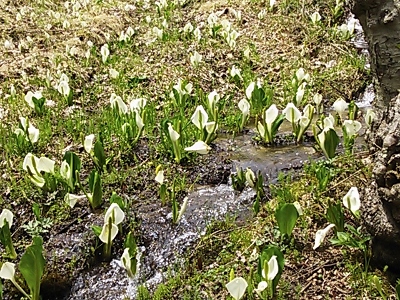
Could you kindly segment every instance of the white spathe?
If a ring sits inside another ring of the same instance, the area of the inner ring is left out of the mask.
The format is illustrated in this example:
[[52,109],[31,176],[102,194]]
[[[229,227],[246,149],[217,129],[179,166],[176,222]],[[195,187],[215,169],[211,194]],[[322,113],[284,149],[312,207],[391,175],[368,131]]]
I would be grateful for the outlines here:
[[112,93],[110,99],[110,103],[112,108],[118,108],[120,114],[124,114],[128,113],[128,108],[127,106],[120,96],[118,96],[114,93]]
[[241,299],[244,295],[248,285],[245,279],[241,277],[236,277],[227,284],[226,283],[226,287],[231,296],[236,300],[237,300]]
[[179,133],[174,130],[171,123],[168,123],[168,129],[171,141],[174,142],[176,142],[180,137]]
[[238,106],[241,111],[244,118],[246,118],[250,113],[250,107],[251,107],[249,102],[245,99],[243,99],[239,101]]
[[0,278],[8,280],[14,280],[15,272],[15,265],[14,263],[6,262],[4,262],[0,270]]
[[192,123],[199,129],[203,129],[205,125],[208,121],[208,115],[203,106],[202,105],[198,105],[196,109],[191,118]]
[[108,223],[109,219],[110,217],[111,219],[113,224],[118,225],[124,220],[125,216],[125,214],[117,203],[112,203],[106,212],[104,219],[104,224]]
[[351,137],[355,136],[362,127],[361,123],[359,121],[351,120],[345,120],[343,123],[343,127],[346,132],[347,136]]
[[356,213],[360,208],[361,204],[360,200],[360,196],[357,187],[351,187],[347,194],[343,197],[343,205],[347,208],[353,212],[351,213]]
[[0,228],[4,226],[6,220],[8,223],[10,229],[13,223],[13,217],[14,217],[12,212],[11,211],[7,209],[3,209],[1,214],[0,215]]
[[64,197],[64,202],[66,202],[69,207],[70,205],[70,208],[73,208],[79,199],[83,199],[87,197],[84,195],[78,195],[67,193]]
[[161,184],[165,183],[164,182],[164,172],[163,170],[159,170],[156,175],[155,180],[156,181]]
[[86,136],[84,140],[84,145],[83,145],[86,152],[90,154],[93,147],[93,142],[95,138],[95,135],[93,134],[89,134],[91,135]]
[[262,271],[262,277],[270,281],[274,280],[279,271],[279,267],[277,259],[278,258],[274,255],[273,255],[268,262],[268,273],[266,276],[264,268]]
[[245,93],[248,100],[249,98],[249,101],[252,97],[252,94],[254,90],[255,86],[255,82],[251,82],[246,89]]
[[190,147],[186,147],[184,150],[190,152],[195,152],[203,155],[208,154],[208,153],[211,149],[211,147],[207,145],[204,141],[198,141]]
[[265,124],[266,122],[268,132],[271,133],[272,127],[273,122],[277,119],[279,113],[278,109],[275,104],[272,104],[265,112]]
[[345,111],[348,107],[348,103],[344,100],[342,98],[338,98],[333,104],[333,109],[341,116],[339,117],[343,117],[343,115]]
[[322,243],[324,240],[326,236],[333,227],[335,227],[335,225],[333,224],[329,224],[328,226],[323,229],[318,230],[316,233],[315,238],[315,242],[313,248],[313,250],[317,249]]
[[375,118],[376,117],[376,113],[371,109],[368,109],[365,115],[365,124],[366,122],[367,126],[371,126],[372,122]]
[[109,235],[110,233],[110,241],[114,240],[114,239],[118,233],[118,226],[113,223],[111,223],[111,229],[109,228],[109,224],[107,223],[106,222],[103,226],[101,233],[99,237],[99,238],[103,243],[107,244]]
[[286,119],[293,124],[293,123],[297,123],[301,116],[301,113],[297,107],[292,103],[288,103],[286,107],[282,112],[285,116]]

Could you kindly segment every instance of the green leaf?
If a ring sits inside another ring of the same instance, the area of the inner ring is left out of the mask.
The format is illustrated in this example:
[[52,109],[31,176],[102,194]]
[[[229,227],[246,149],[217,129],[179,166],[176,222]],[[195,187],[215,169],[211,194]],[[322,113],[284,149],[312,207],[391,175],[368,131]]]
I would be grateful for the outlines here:
[[125,210],[126,206],[124,201],[117,193],[113,192],[111,197],[109,201],[110,201],[110,204],[114,203],[118,204],[121,209],[124,210]]
[[94,210],[95,209],[101,206],[102,202],[102,187],[101,178],[99,174],[96,170],[94,170],[90,173],[89,178],[89,188],[92,194],[92,197],[91,206]]
[[324,145],[323,146],[325,150],[327,155],[330,159],[334,157],[335,155],[336,149],[340,141],[338,136],[335,130],[331,128],[326,132],[325,137]]
[[343,232],[344,230],[344,216],[343,209],[341,203],[333,204],[329,201],[329,205],[327,211],[327,215],[326,215],[328,222],[335,224],[335,230],[339,232]]
[[19,269],[25,280],[30,290],[30,293],[32,297],[32,300],[40,300],[40,284],[43,273],[44,272],[45,260],[42,253],[43,251],[43,242],[42,237],[38,236],[33,238],[33,242],[32,245],[28,246],[25,252],[21,258],[19,265]]
[[103,145],[101,141],[97,140],[94,146],[94,161],[97,167],[99,172],[101,172],[103,171],[105,166],[106,166],[106,159]]
[[91,227],[93,232],[94,232],[97,237],[99,237],[101,233],[102,229],[102,228],[103,227],[94,225]]
[[295,206],[291,203],[286,203],[282,205],[276,210],[275,215],[281,234],[286,235],[290,237],[294,228],[296,221],[298,217],[298,212]]
[[5,255],[11,259],[16,259],[17,257],[17,252],[16,254],[12,241],[12,239],[9,225],[6,219],[4,223],[4,224],[0,229],[0,241],[3,245],[5,249],[7,254]]
[[396,298],[399,300],[400,300],[400,283],[397,283],[395,288],[396,294]]

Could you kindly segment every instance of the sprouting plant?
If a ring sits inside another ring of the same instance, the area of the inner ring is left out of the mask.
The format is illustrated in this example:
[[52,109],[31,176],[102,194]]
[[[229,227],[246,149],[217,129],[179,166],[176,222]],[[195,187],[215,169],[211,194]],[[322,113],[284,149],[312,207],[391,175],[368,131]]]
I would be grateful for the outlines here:
[[118,224],[119,226],[125,218],[125,214],[117,203],[112,203],[105,213],[104,224],[102,228],[97,226],[93,226],[92,228],[103,244],[103,259],[108,262],[111,258],[111,252],[112,242],[118,234],[119,230]]
[[293,103],[288,103],[286,107],[282,112],[285,117],[292,125],[293,133],[296,138],[296,142],[299,143],[302,139],[305,132],[311,123],[314,114],[314,110],[315,110],[313,106],[309,104],[306,105],[303,110],[303,115]]
[[74,153],[69,151],[66,151],[63,158],[60,169],[60,173],[61,177],[64,181],[67,186],[69,191],[72,192],[76,191],[75,190],[75,186],[79,184],[79,173],[81,169],[81,161],[79,157]]
[[182,145],[181,124],[180,120],[177,120],[174,125],[173,125],[169,119],[162,121],[161,126],[161,138],[164,148],[172,154],[176,162],[180,163],[182,156]]
[[236,174],[234,173],[231,174],[232,185],[234,190],[241,191],[244,189],[247,181],[243,168],[240,168],[236,167]]
[[346,154],[351,154],[353,150],[354,143],[357,136],[358,131],[360,130],[362,126],[360,122],[352,120],[345,120],[342,127],[344,142],[344,149],[345,147]]
[[265,107],[269,107],[271,104],[272,99],[273,95],[273,90],[266,84],[263,85],[260,80],[257,80],[257,82],[251,82],[247,87],[245,92],[246,96],[250,103],[255,113],[255,114],[259,114]]
[[17,254],[15,250],[12,242],[10,229],[13,223],[13,219],[14,215],[11,211],[7,209],[3,209],[0,215],[0,241],[3,245],[6,251],[6,255],[11,259],[15,259],[17,258]]
[[365,115],[364,120],[365,118],[365,123],[366,123],[368,127],[370,127],[372,123],[376,116],[376,114],[372,109],[368,109]]
[[39,139],[39,129],[33,126],[33,125],[28,119],[24,117],[20,117],[19,127],[14,131],[16,146],[19,151],[23,151],[27,149],[33,148],[33,144],[37,143]]
[[[216,138],[216,136],[215,132],[217,128],[218,124],[217,121],[214,121],[208,122],[208,115],[202,105],[196,107],[196,109],[191,118],[192,123],[199,129],[198,139],[201,141],[205,142],[207,144],[209,143]],[[215,107],[216,103],[212,104],[210,102],[209,106],[211,106],[214,111],[215,117],[217,117],[218,111]],[[214,100],[213,100],[209,102],[216,101]]]
[[263,249],[259,256],[258,269],[256,279],[258,283],[258,287],[255,290],[261,297],[267,299],[271,299],[274,297],[278,283],[282,274],[284,266],[284,257],[282,253],[278,247],[272,245]]
[[161,200],[162,205],[166,205],[167,197],[167,188],[165,183],[164,182],[164,170],[162,170],[162,166],[160,164],[156,169],[156,174],[155,181],[157,181],[160,185],[159,191],[159,195]]
[[318,24],[321,20],[321,14],[320,16],[319,12],[315,11],[310,17],[311,21],[314,25]]
[[333,121],[329,118],[324,118],[323,121],[324,126],[320,133],[317,133],[317,126],[313,124],[313,130],[314,138],[324,154],[328,159],[332,159],[335,155],[336,149],[340,141],[338,136],[333,126]]
[[123,253],[121,257],[121,262],[127,272],[127,275],[131,278],[133,278],[137,271],[137,245],[134,237],[132,233],[130,232],[129,232],[126,238],[124,245],[125,248]]
[[240,125],[238,127],[240,132],[241,131],[242,131],[250,116],[250,107],[251,109],[250,103],[245,99],[243,99],[239,101],[238,106],[241,112],[242,112],[241,117]]
[[[186,210],[188,202],[188,197],[185,197],[181,206],[179,210],[179,208],[178,203],[176,199],[176,197],[172,197],[172,220],[174,224],[178,224]],[[174,186],[175,186],[175,180],[174,182]],[[174,187],[172,188],[174,189]]]
[[39,158],[30,153],[28,153],[25,157],[23,164],[23,168],[28,174],[30,180],[37,186],[43,189],[53,191],[56,189],[56,181],[55,176],[54,178],[55,173],[54,169],[55,161],[48,158],[44,157]]
[[356,120],[358,116],[359,108],[355,102],[354,100],[353,100],[349,103],[348,108],[349,113],[348,111],[349,120]]
[[47,99],[45,99],[40,91],[33,92],[29,91],[28,91],[24,98],[25,102],[27,103],[30,108],[34,109],[34,110],[38,115],[42,115],[43,114],[45,110],[45,105],[44,107],[45,101]]
[[15,277],[15,264],[8,262],[3,263],[0,272],[0,278],[10,280],[14,285],[27,299],[32,300],[40,300],[40,285],[42,276],[43,276],[45,264],[45,260],[43,256],[43,242],[42,237],[38,236],[33,238],[32,245],[28,246],[25,252],[22,256],[19,265],[19,270],[23,277],[31,293],[26,293],[22,287],[18,283]]
[[257,126],[257,130],[260,135],[262,139],[265,143],[273,143],[273,140],[278,130],[284,119],[284,115],[279,115],[279,112],[275,104],[272,104],[268,109],[264,111],[262,122],[258,121]]
[[110,162],[112,158],[106,158],[106,156],[104,150],[103,142],[99,139],[93,144],[95,137],[96,136],[92,134],[85,137],[83,143],[85,151],[89,154],[93,161],[95,165],[98,172],[101,173],[107,169],[107,166]]
[[32,207],[33,212],[35,217],[35,220],[31,220],[26,224],[20,227],[24,228],[27,233],[33,238],[33,237],[42,235],[43,233],[47,233],[52,226],[53,226],[53,222],[50,218],[42,217],[42,213],[39,204],[35,203],[34,203]]

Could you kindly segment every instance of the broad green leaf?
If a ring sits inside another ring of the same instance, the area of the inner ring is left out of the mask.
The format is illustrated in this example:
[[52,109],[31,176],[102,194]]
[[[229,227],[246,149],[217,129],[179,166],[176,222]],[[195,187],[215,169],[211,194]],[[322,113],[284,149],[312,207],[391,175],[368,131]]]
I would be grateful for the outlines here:
[[97,140],[94,146],[94,160],[99,172],[101,172],[103,171],[105,166],[106,166],[106,159],[103,145],[101,141]]
[[102,229],[102,226],[98,226],[94,225],[91,227],[96,236],[99,237],[101,233]]
[[43,251],[43,242],[42,238],[38,236],[33,238],[33,242],[32,245],[28,246],[25,252],[21,258],[19,265],[19,269],[25,280],[30,290],[30,293],[32,297],[32,300],[40,300],[40,284],[43,273],[44,272],[45,260],[42,253]]
[[334,157],[335,155],[336,149],[340,141],[338,136],[335,130],[331,128],[331,129],[328,130],[325,135],[324,146],[325,150],[327,154],[330,159]]
[[276,210],[275,215],[281,234],[286,235],[290,237],[294,228],[296,221],[298,217],[298,212],[295,206],[291,203],[286,203],[282,205]]
[[89,188],[92,194],[92,198],[91,205],[93,209],[95,209],[101,206],[102,202],[102,187],[101,178],[99,174],[96,170],[94,170],[90,173],[89,178]]
[[327,216],[326,216],[329,223],[335,224],[335,230],[341,232],[345,231],[344,230],[344,216],[343,209],[341,205],[341,203],[333,204],[330,201],[329,204],[327,211]]

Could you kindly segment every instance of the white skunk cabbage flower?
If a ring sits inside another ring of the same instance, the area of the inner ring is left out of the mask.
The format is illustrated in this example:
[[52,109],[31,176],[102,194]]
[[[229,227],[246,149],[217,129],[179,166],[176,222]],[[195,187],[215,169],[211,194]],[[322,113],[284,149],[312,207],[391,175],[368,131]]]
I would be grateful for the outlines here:
[[254,184],[256,180],[254,172],[249,168],[246,169],[245,178],[247,183],[250,187],[254,187]]
[[231,296],[236,300],[237,300],[241,299],[244,295],[248,285],[245,279],[241,277],[236,277],[226,285],[226,287]]
[[208,115],[203,106],[202,105],[198,105],[194,113],[191,118],[192,123],[199,129],[203,129],[205,125],[208,121]]
[[376,113],[371,109],[368,109],[365,115],[365,123],[370,127],[372,123],[372,122],[375,118],[376,117]]
[[0,227],[1,229],[4,225],[6,220],[8,223],[10,229],[13,223],[13,219],[14,215],[13,214],[10,210],[6,209],[3,209],[0,215]]
[[168,123],[168,129],[171,141],[174,142],[176,142],[180,137],[179,133],[174,130],[171,123]]
[[190,152],[195,152],[203,155],[208,154],[208,153],[211,149],[211,147],[206,144],[206,143],[202,141],[198,141],[190,147],[186,147],[184,150]]
[[357,121],[353,120],[345,120],[343,123],[343,127],[346,132],[347,136],[351,137],[355,136],[362,127],[361,123]]
[[243,118],[247,118],[248,115],[249,117],[250,111],[250,103],[245,99],[243,99],[239,101],[238,106],[241,112],[242,112]]
[[315,24],[321,20],[321,16],[318,11],[314,12],[310,17],[310,18],[313,24]]
[[202,55],[200,55],[196,50],[190,57],[190,61],[193,66],[197,67],[202,60]]
[[112,219],[112,223],[116,225],[118,225],[124,220],[125,216],[125,214],[117,203],[112,203],[106,212],[104,219],[104,223],[108,223],[110,217]]
[[127,106],[120,96],[118,96],[114,93],[112,93],[110,99],[110,103],[112,108],[118,108],[120,114],[124,114],[128,113],[128,108]]
[[[28,91],[24,98],[26,103],[28,104],[28,106],[34,109],[35,107],[34,103],[32,98],[40,99],[43,98],[42,93],[39,91],[34,92]],[[15,92],[15,87],[14,89],[14,94]]]
[[346,101],[341,98],[340,98],[336,100],[333,105],[333,109],[339,114],[340,118],[344,118],[343,117],[345,111],[348,107],[348,103],[346,103]]
[[359,210],[361,205],[359,192],[358,191],[357,187],[351,187],[347,194],[343,197],[343,205],[350,210],[354,214]]
[[105,244],[107,244],[109,239],[109,232],[110,234],[110,241],[114,240],[116,236],[118,233],[118,226],[113,223],[111,223],[111,233],[110,231],[108,222],[107,224],[106,222],[103,226],[99,239]]
[[288,103],[286,107],[282,112],[285,116],[286,120],[293,124],[298,122],[301,116],[301,113],[297,107],[292,103]]
[[315,238],[315,242],[313,248],[313,250],[317,249],[322,243],[324,240],[326,236],[333,227],[335,227],[335,225],[333,224],[329,224],[328,226],[323,229],[318,230],[316,233]]
[[273,255],[268,262],[268,274],[265,274],[265,270],[263,268],[262,273],[262,277],[270,281],[274,280],[279,271],[279,267],[277,259],[278,258],[274,255]]
[[160,168],[156,174],[155,181],[156,181],[161,184],[165,183],[164,182],[164,170],[161,170]]
[[73,208],[76,204],[78,200],[86,198],[86,196],[84,195],[78,195],[67,193],[64,197],[64,202],[71,208]]
[[0,278],[13,281],[16,279],[14,279],[15,273],[15,265],[14,263],[6,262],[4,262],[0,270]]
[[86,152],[90,154],[93,148],[93,142],[95,138],[95,135],[93,134],[89,134],[91,135],[86,136],[84,140],[84,145],[83,145]]
[[110,53],[109,49],[108,44],[104,44],[101,48],[100,53],[101,51],[102,61],[103,63],[107,63],[106,62],[108,58]]

